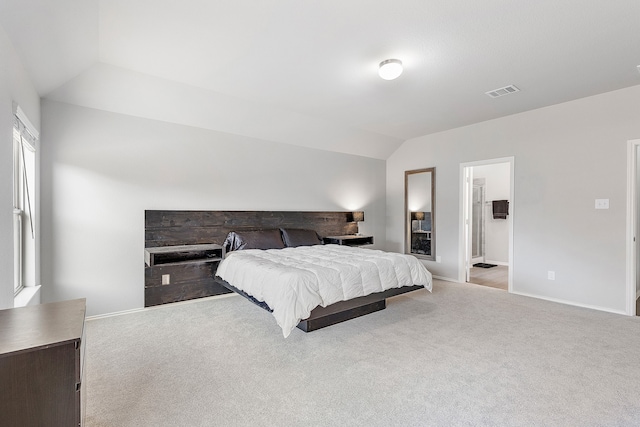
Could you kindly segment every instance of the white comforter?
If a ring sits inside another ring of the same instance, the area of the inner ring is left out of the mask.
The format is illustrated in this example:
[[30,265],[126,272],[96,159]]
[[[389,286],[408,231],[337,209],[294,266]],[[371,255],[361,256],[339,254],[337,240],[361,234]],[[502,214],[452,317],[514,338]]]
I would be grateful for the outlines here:
[[333,303],[404,286],[421,285],[432,291],[432,275],[414,256],[353,247],[334,245],[317,245],[291,248],[264,250],[250,249],[229,253],[219,266],[216,274],[230,284],[259,300],[269,305],[278,324],[282,329],[286,338],[300,321],[309,317],[311,310],[318,306],[327,306]]

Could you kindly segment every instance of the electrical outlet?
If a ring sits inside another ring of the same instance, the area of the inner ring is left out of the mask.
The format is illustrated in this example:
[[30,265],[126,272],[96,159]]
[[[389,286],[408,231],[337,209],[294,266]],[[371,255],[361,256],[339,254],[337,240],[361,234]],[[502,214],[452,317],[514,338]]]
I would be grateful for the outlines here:
[[436,256],[436,261],[437,263],[441,263],[442,259],[441,261],[441,256]]
[[609,199],[596,199],[595,202],[595,209],[609,209]]
[[548,276],[548,280],[555,280],[555,271],[548,271],[547,278]]
[[170,283],[170,274],[163,274],[162,277],[162,285],[169,285]]

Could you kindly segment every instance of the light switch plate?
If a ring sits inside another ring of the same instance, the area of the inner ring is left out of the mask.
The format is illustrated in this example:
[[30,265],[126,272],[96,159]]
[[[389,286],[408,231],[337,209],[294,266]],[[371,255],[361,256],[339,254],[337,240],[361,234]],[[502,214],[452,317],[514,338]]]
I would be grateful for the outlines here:
[[609,209],[609,199],[596,199],[595,202],[595,209]]
[[169,285],[170,283],[170,274],[163,274],[162,277],[162,285]]

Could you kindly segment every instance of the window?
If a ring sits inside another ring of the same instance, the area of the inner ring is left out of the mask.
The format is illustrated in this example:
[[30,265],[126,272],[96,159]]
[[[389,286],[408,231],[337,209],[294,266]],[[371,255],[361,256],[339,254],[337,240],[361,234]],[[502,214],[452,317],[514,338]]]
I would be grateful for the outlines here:
[[[37,132],[26,127],[32,127],[19,106],[14,120],[13,139],[13,181],[14,185],[13,194],[14,242],[14,293],[16,294],[25,286],[32,286],[36,284],[35,258],[36,254],[35,188],[36,150]],[[23,124],[26,120],[28,125]]]

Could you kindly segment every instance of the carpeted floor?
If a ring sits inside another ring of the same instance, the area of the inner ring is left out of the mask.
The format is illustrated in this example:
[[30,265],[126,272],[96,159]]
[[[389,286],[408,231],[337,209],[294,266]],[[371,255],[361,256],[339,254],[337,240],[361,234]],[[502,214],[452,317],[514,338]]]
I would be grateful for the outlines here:
[[177,426],[638,426],[640,417],[640,319],[537,300],[479,286],[435,281],[434,292],[420,291],[391,299],[386,310],[307,334],[296,329],[286,340],[270,314],[237,296],[156,308],[131,314],[88,321],[85,373],[87,427]]

